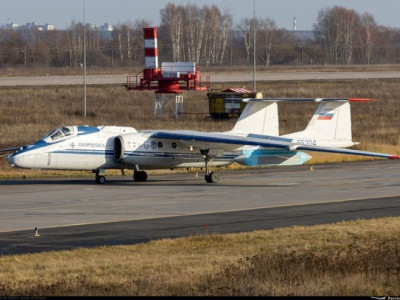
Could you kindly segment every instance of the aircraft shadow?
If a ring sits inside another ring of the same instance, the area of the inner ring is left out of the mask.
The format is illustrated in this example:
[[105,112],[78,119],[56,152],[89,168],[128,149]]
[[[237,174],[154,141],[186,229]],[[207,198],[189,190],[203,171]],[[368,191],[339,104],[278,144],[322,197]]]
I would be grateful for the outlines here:
[[112,187],[124,186],[141,187],[158,187],[163,186],[167,187],[174,186],[207,186],[211,188],[226,187],[238,187],[236,186],[245,187],[288,187],[283,185],[255,184],[242,184],[238,183],[232,184],[222,182],[215,184],[208,184],[201,178],[197,181],[188,179],[187,181],[180,179],[150,179],[146,182],[135,182],[129,179],[124,180],[114,179],[108,179],[106,183],[103,185],[96,184],[93,179],[85,178],[79,179],[73,178],[75,179],[32,179],[4,180],[0,181],[0,186],[11,186],[34,185],[60,185],[64,186],[71,185],[79,185],[103,187],[111,186]]

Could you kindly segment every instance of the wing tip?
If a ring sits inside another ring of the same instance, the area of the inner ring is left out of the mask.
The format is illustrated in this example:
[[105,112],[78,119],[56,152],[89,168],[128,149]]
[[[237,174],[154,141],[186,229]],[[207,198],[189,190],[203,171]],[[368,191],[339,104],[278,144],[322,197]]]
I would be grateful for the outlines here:
[[387,158],[391,159],[400,159],[400,156],[398,155],[392,155]]
[[350,102],[369,102],[378,101],[377,99],[363,98],[348,98],[347,100]]

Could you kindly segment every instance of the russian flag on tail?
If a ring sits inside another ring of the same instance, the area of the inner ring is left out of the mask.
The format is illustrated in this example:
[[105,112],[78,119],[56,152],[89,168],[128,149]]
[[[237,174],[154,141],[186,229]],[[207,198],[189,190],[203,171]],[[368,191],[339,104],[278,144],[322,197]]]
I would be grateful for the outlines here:
[[322,113],[324,114],[319,114],[318,118],[316,119],[319,120],[330,120],[332,119],[334,114],[332,113]]

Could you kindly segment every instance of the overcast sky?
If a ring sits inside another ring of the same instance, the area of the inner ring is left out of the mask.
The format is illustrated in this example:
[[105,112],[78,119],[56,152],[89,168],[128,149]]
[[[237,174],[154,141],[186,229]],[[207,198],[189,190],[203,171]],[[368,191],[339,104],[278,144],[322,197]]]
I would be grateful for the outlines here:
[[[234,23],[238,23],[242,18],[253,18],[253,0],[148,0],[7,0],[0,0],[0,26],[12,22],[22,25],[28,22],[35,22],[39,24],[51,23],[58,29],[63,29],[69,26],[73,20],[78,21],[83,21],[83,3],[86,2],[86,22],[101,26],[106,22],[113,25],[126,22],[133,22],[137,19],[147,19],[155,26],[160,22],[160,10],[169,2],[180,4],[195,3],[199,6],[208,5],[217,5],[221,11],[228,10],[234,16]],[[255,0],[256,17],[268,17],[274,20],[279,28],[292,29],[293,25],[293,18],[296,17],[298,30],[311,30],[321,9],[337,5],[352,9],[361,14],[367,11],[374,16],[377,24],[392,27],[400,27],[400,0]]]

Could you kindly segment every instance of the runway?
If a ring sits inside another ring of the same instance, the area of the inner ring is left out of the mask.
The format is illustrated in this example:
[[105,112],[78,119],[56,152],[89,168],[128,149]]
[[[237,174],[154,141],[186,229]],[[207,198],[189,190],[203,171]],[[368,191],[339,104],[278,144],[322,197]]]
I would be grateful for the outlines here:
[[[314,166],[314,172],[307,166],[269,168],[220,172],[222,183],[213,185],[206,184],[202,176],[197,177],[193,174],[150,175],[147,183],[134,183],[129,176],[109,176],[106,185],[96,185],[92,178],[28,179],[0,181],[0,254],[28,253],[41,251],[105,245],[129,244],[161,238],[213,232],[238,232],[298,225],[329,223],[344,220],[390,216],[400,216],[400,163],[388,160],[322,165]],[[39,228],[39,237],[33,235],[35,226]]]
[[[256,77],[257,81],[302,80],[326,80],[349,79],[363,79],[386,78],[400,78],[400,71],[360,71],[336,72],[332,71],[322,72],[257,72]],[[78,85],[83,84],[83,78],[81,75],[65,76],[56,76],[51,75],[47,76],[26,76],[0,77],[0,86],[35,86],[58,85]],[[251,82],[253,79],[253,74],[250,72],[224,73],[205,73],[201,76],[209,75],[211,82]],[[118,84],[125,85],[127,78],[127,74],[120,75],[87,75],[87,85]]]

